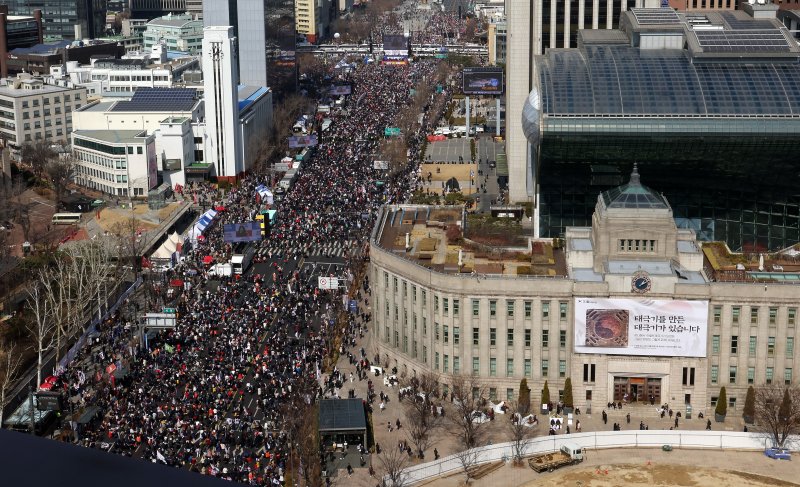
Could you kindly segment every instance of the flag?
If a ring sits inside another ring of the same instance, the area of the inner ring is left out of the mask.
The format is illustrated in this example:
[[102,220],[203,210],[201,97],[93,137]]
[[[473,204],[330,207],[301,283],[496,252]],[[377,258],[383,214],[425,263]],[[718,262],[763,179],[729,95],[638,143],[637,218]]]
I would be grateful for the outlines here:
[[165,344],[164,349],[169,353],[174,353],[174,347],[168,344]]
[[165,457],[159,452],[161,451],[157,451],[156,456],[157,460],[162,462],[165,464],[167,463]]

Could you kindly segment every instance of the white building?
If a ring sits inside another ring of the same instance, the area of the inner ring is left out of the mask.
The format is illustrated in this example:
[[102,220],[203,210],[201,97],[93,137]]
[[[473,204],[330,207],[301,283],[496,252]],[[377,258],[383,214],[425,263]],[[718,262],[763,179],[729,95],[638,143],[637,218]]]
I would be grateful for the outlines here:
[[155,188],[157,181],[157,163],[155,137],[142,130],[75,130],[72,134],[73,154],[76,160],[75,183],[110,195],[140,197],[145,196],[149,190]]
[[86,90],[82,88],[68,88],[46,84],[42,80],[26,74],[20,74],[17,78],[0,80],[0,137],[13,151],[17,151],[27,142],[38,140],[49,140],[54,142],[66,140],[72,128],[72,111],[81,107],[86,102]]
[[242,143],[241,135],[238,129],[238,98],[237,94],[238,78],[236,70],[237,62],[236,58],[237,52],[233,35],[233,28],[229,26],[212,26],[204,28],[202,60],[203,66],[207,134],[207,160],[213,164],[216,177],[235,177],[244,171],[244,163],[240,158]]
[[177,15],[170,14],[149,21],[143,36],[144,49],[149,51],[154,45],[163,44],[168,50],[195,53],[200,51],[202,47],[203,30],[203,20],[194,20],[189,14],[183,14]]

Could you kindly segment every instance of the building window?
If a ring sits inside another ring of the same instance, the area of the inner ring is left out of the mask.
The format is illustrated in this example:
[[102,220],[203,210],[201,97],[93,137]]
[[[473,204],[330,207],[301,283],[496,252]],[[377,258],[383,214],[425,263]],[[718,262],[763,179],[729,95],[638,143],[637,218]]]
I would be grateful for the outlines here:
[[721,306],[714,306],[713,311],[713,323],[719,325],[721,322],[721,314],[722,310]]
[[737,354],[738,352],[738,336],[734,335],[731,338],[731,354]]
[[712,364],[710,373],[711,383],[713,384],[717,384],[718,382],[718,367],[717,365],[713,365]]
[[525,377],[531,377],[531,368],[532,362],[531,364],[531,359],[525,359],[524,362],[524,373]]
[[549,373],[549,361],[546,359],[542,359],[541,362],[541,375],[544,377],[548,377]]
[[559,333],[559,345],[562,349],[566,348],[567,336],[567,332],[564,330],[560,330]]
[[506,391],[506,401],[513,401],[514,397],[514,389],[512,388],[507,388]]
[[754,383],[755,375],[755,367],[750,366],[752,367],[748,367],[747,376],[747,380],[748,384],[752,384]]
[[449,343],[449,329],[448,325],[443,325],[443,336],[444,340],[443,340],[445,344]]
[[567,303],[565,302],[561,302],[559,303],[559,307],[560,319],[562,319],[563,320],[567,318]]
[[739,323],[740,312],[741,308],[737,306],[732,308],[732,323],[738,325]]
[[404,299],[407,295],[407,283],[406,281],[402,281],[402,295]]
[[775,337],[768,337],[768,348],[767,353],[768,351],[768,356],[774,356],[775,348]]
[[549,330],[542,330],[542,347],[544,348],[548,348],[549,342]]
[[453,315],[454,317],[458,317],[460,312],[460,303],[459,299],[453,299]]
[[497,301],[495,300],[490,300],[489,304],[490,306],[490,315],[491,317],[495,317],[497,313]]
[[750,318],[751,324],[757,324],[758,322],[758,312],[759,312],[757,307],[751,307],[750,310]]
[[489,399],[493,402],[495,402],[497,399],[497,390],[495,387],[491,387],[489,390]]
[[562,378],[566,376],[566,360],[559,360],[559,377],[563,377]]
[[472,302],[472,315],[475,317],[479,316],[479,300],[473,299]]
[[766,375],[765,380],[766,384],[772,384],[774,371],[772,367],[767,367],[766,370]]
[[403,338],[403,350],[402,348],[403,353],[407,353],[408,351],[408,338],[409,337],[405,336]]
[[795,325],[796,317],[796,308],[788,308],[787,313],[787,322],[788,326],[792,327]]
[[439,330],[439,323],[435,323],[435,328],[434,326],[435,331],[434,336],[435,334],[435,340],[438,341],[440,337]]
[[435,314],[438,314],[439,312],[439,298],[438,296],[434,296],[434,310]]
[[549,319],[549,302],[542,302],[542,319],[544,320]]
[[515,302],[511,300],[507,300],[507,316],[510,318],[514,317],[515,306]]
[[719,335],[713,335],[712,338],[712,353],[719,353],[719,349],[720,337]]
[[453,330],[453,342],[456,346],[460,344],[460,327],[454,325]]
[[531,318],[532,312],[532,302],[527,300],[525,301],[524,302],[524,314],[525,318]]
[[525,348],[526,347],[530,347],[531,345],[531,331],[530,329],[526,329],[524,333]]
[[748,354],[751,356],[756,356],[757,338],[756,336],[750,336],[749,339],[749,343]]
[[472,362],[472,371],[473,375],[478,375],[479,373],[480,366],[480,362],[478,357],[473,357]]
[[683,376],[682,384],[685,386],[693,386],[695,379],[695,367],[683,367]]
[[443,312],[445,316],[448,316],[449,312],[449,299],[447,298],[443,298]]
[[737,368],[736,366],[730,366],[729,371],[729,383],[731,384],[735,384],[736,382]]
[[453,360],[453,373],[456,374],[460,374],[460,358],[458,357],[454,357]]
[[473,345],[475,346],[479,345],[479,328],[475,327],[473,327]]
[[769,324],[772,325],[776,325],[777,317],[777,311],[778,311],[776,307],[770,307],[769,310]]
[[794,352],[794,337],[787,337],[786,342],[786,348],[785,352],[786,358],[787,358],[791,359]]
[[495,346],[496,344],[496,328],[490,328],[490,346]]
[[422,360],[423,358],[423,363],[427,364],[427,346],[423,345],[423,353]]
[[497,374],[497,359],[493,357],[491,358],[490,359],[490,376],[494,378]]
[[507,377],[513,377],[514,375],[514,363],[513,359],[509,358],[507,361],[506,373]]
[[443,358],[443,371],[444,373],[448,373],[449,369],[449,357],[446,353]]
[[786,368],[785,370],[784,379],[785,385],[791,385],[792,381],[792,368]]
[[422,317],[423,331],[423,336],[427,336],[427,317],[425,316]]
[[426,290],[423,289],[421,293],[422,301],[422,306],[425,307],[427,306],[427,294]]

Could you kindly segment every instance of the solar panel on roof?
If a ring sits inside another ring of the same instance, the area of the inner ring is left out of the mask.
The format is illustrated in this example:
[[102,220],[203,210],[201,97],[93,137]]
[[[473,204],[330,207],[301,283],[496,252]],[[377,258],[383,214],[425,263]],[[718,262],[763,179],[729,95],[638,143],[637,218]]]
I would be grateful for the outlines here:
[[698,31],[694,32],[700,46],[704,52],[791,52],[791,48],[785,37],[781,31],[773,28],[769,30],[738,30],[716,31]]
[[720,15],[730,27],[731,29],[738,30],[752,30],[775,29],[775,25],[770,20],[764,19],[751,19],[753,18],[744,19],[738,18],[733,12],[720,12]]
[[676,24],[680,22],[680,20],[676,12],[670,8],[635,8],[631,10],[638,23],[641,25],[659,25]]
[[156,111],[169,112],[190,111],[194,106],[196,102],[197,94],[196,90],[191,88],[139,88],[134,93],[130,101],[121,101],[116,104],[112,111]]

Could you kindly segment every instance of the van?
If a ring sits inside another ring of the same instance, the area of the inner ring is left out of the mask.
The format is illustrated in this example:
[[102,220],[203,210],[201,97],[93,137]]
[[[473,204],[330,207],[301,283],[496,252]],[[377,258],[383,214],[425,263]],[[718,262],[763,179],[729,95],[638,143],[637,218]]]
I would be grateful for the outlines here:
[[568,443],[562,445],[560,451],[574,460],[583,460],[584,456],[583,455],[582,448],[576,444]]

